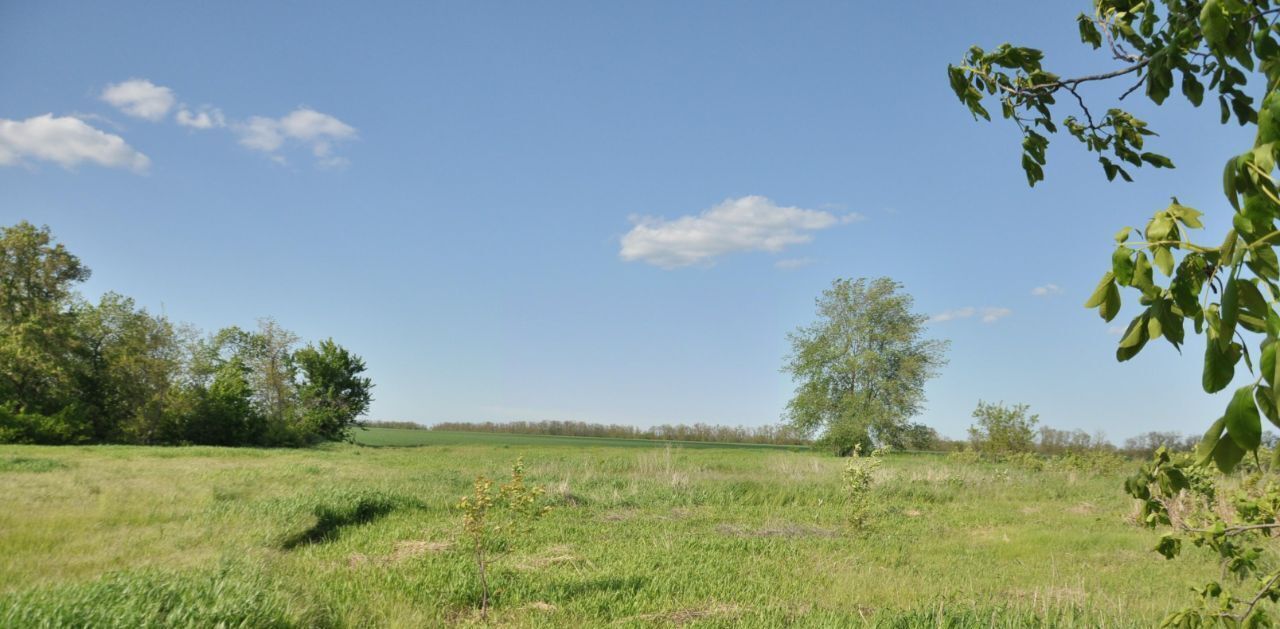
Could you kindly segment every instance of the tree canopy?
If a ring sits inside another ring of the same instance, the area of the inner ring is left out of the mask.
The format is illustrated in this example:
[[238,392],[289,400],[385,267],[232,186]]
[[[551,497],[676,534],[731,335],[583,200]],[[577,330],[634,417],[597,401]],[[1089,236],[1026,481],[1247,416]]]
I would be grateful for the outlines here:
[[924,402],[924,385],[945,363],[946,341],[925,338],[927,316],[912,312],[913,298],[901,290],[902,286],[889,278],[863,279],[837,279],[816,301],[817,321],[788,335],[792,350],[783,368],[797,383],[796,393],[787,406],[787,419],[792,426],[808,435],[821,434],[820,442],[845,455],[858,444],[869,450],[873,441],[903,448],[911,435],[922,432],[910,426],[909,419],[919,413]]
[[299,338],[270,319],[262,319],[256,331],[229,327],[207,336],[146,311],[128,297],[109,292],[93,305],[74,292],[77,285],[89,277],[91,271],[54,239],[49,229],[24,222],[0,229],[0,443],[107,443],[243,445],[302,445],[313,441],[343,439],[370,404],[372,383],[364,376],[365,362],[331,340],[299,348]]

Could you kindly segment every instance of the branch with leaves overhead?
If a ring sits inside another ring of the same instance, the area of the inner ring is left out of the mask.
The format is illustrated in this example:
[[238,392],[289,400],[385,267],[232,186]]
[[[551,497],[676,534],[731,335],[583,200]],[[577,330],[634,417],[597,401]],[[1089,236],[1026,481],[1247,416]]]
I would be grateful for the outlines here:
[[[973,46],[958,65],[947,67],[951,88],[975,118],[991,119],[986,102],[997,101],[1002,115],[1022,131],[1022,167],[1031,186],[1043,179],[1050,136],[1058,133],[1059,96],[1064,92],[1072,96],[1060,125],[1097,157],[1108,180],[1132,181],[1129,167],[1173,168],[1172,160],[1145,147],[1156,133],[1143,121],[1115,106],[1099,117],[1090,110],[1084,91],[1121,81],[1119,101],[1138,90],[1159,106],[1176,91],[1196,107],[1216,95],[1222,124],[1256,125],[1254,144],[1238,155],[1227,156],[1222,175],[1225,211],[1232,212],[1231,228],[1208,244],[1192,242],[1190,231],[1203,229],[1202,213],[1176,201],[1153,213],[1143,226],[1121,228],[1106,272],[1085,305],[1109,322],[1119,315],[1123,292],[1133,292],[1141,309],[1125,329],[1115,355],[1120,362],[1133,358],[1151,341],[1163,338],[1181,352],[1188,322],[1205,341],[1201,388],[1210,394],[1225,390],[1236,378],[1241,362],[1251,378],[1234,392],[1222,417],[1212,422],[1188,465],[1157,461],[1126,488],[1143,503],[1148,525],[1170,524],[1153,491],[1167,498],[1186,492],[1188,471],[1211,463],[1224,473],[1251,465],[1258,469],[1263,417],[1280,427],[1280,313],[1280,265],[1275,248],[1280,241],[1280,192],[1275,173],[1280,147],[1280,32],[1280,3],[1270,0],[1095,0],[1093,14],[1077,18],[1080,40],[1098,50],[1105,45],[1119,68],[1067,78],[1044,69],[1041,50],[1004,44],[990,51]],[[1165,624],[1188,627],[1214,623],[1249,626],[1272,626],[1261,601],[1280,599],[1280,572],[1260,561],[1263,552],[1244,541],[1268,537],[1277,529],[1276,510],[1280,495],[1272,481],[1254,483],[1236,503],[1239,525],[1219,519],[1206,528],[1179,528],[1156,549],[1169,558],[1177,554],[1183,536],[1219,551],[1230,571],[1242,582],[1253,579],[1254,594],[1237,597],[1216,581],[1198,589],[1204,605],[1169,616]],[[1264,473],[1280,471],[1279,448]],[[1259,103],[1245,91],[1251,84],[1264,92]]]

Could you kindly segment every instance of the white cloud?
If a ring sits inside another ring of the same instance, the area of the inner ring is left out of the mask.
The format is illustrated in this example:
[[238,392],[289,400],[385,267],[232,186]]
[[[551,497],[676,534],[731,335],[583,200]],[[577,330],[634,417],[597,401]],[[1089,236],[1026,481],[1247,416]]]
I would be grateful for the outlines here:
[[175,96],[170,88],[156,85],[145,79],[131,79],[120,83],[108,85],[101,95],[102,99],[128,115],[152,121],[159,121],[165,117],[175,103]]
[[129,146],[120,136],[104,132],[73,116],[54,117],[51,113],[20,121],[0,119],[0,166],[21,164],[28,159],[51,161],[69,169],[83,162],[92,162],[106,167],[125,168],[138,172],[147,171],[150,161],[146,156]]
[[859,219],[859,215],[851,214],[842,217],[825,211],[779,206],[767,197],[753,195],[725,201],[697,215],[683,216],[673,220],[649,216],[631,217],[634,227],[621,238],[620,258],[629,261],[638,260],[668,269],[708,262],[718,256],[739,251],[755,251],[780,252],[789,246],[811,242],[814,232]]
[[933,315],[928,321],[937,323],[979,316],[983,323],[993,323],[1012,314],[1012,310],[1004,307],[991,307],[977,308],[970,306],[946,311]]
[[998,320],[1012,314],[1012,309],[1001,307],[988,307],[981,310],[981,320],[985,323],[993,323]]
[[284,138],[280,132],[278,122],[274,119],[255,116],[239,126],[237,130],[240,135],[240,143],[249,148],[266,152],[274,152],[282,146]]
[[180,125],[198,129],[222,128],[226,126],[226,120],[222,111],[216,107],[204,106],[195,111],[184,105],[180,107],[175,117],[176,122]]
[[1034,287],[1031,291],[1031,295],[1040,297],[1061,294],[1063,290],[1058,285],[1051,283]]
[[777,260],[774,264],[775,267],[780,269],[789,270],[801,268],[812,264],[816,261],[811,258],[790,258]]
[[348,161],[332,154],[334,143],[357,138],[356,130],[333,116],[302,107],[278,119],[254,116],[235,127],[243,146],[268,153],[277,161],[282,161],[282,157],[276,154],[290,139],[309,148],[322,166],[332,167],[345,165]]

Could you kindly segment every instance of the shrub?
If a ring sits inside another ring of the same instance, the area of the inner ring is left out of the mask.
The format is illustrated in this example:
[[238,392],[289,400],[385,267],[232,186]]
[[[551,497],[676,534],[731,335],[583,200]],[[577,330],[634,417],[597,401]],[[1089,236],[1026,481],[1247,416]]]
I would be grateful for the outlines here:
[[1035,427],[1039,420],[1039,415],[1028,415],[1029,406],[1023,404],[1007,406],[1002,403],[992,404],[980,401],[972,416],[978,421],[969,430],[970,438],[974,448],[983,453],[1002,454],[1033,451],[1035,446]]

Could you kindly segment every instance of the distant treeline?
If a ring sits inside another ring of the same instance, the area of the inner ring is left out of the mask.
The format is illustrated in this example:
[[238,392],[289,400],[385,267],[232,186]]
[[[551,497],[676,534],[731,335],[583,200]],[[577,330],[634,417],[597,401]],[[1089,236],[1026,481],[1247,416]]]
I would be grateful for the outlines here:
[[371,402],[371,381],[363,376],[364,361],[330,340],[303,346],[297,336],[265,318],[254,331],[229,326],[209,336],[138,307],[129,297],[107,292],[96,304],[82,299],[73,289],[90,276],[90,270],[53,238],[49,230],[24,222],[0,229],[0,443],[74,444],[102,443],[296,446],[318,441],[342,439]]
[[[442,422],[430,426],[408,421],[367,421],[363,426],[403,429],[637,439],[791,445],[812,445],[812,441],[784,426],[741,427],[700,424],[686,425],[665,425],[647,428],[624,425],[570,421],[458,422]],[[1068,453],[1109,452],[1135,457],[1147,457],[1163,446],[1176,451],[1189,451],[1195,448],[1200,437],[1173,432],[1150,432],[1126,439],[1122,446],[1116,446],[1100,433],[1090,434],[1082,430],[1064,430],[1041,426],[1032,435],[1027,450],[1047,455],[1059,455]],[[933,429],[917,424],[909,427],[900,449],[923,451],[946,452],[982,448],[983,444],[967,439],[951,439],[941,436]],[[1267,432],[1263,439],[1274,445],[1275,435]]]
[[692,441],[784,445],[809,445],[809,440],[784,426],[740,427],[702,424],[682,425],[664,425],[647,428],[613,424],[603,424],[573,421],[515,421],[471,423],[451,422],[440,423],[430,426],[430,430],[591,437],[659,440],[666,441]]

